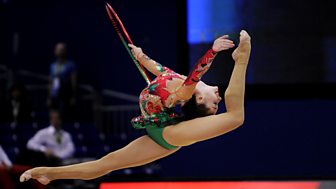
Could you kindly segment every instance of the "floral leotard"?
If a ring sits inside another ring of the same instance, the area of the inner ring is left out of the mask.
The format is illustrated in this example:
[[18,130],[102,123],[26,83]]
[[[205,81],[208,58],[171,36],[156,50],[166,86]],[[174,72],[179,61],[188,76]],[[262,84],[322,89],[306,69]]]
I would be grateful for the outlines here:
[[196,64],[193,69],[187,77],[181,75],[177,73],[166,67],[164,67],[157,63],[157,68],[161,74],[154,79],[140,94],[139,104],[142,115],[132,119],[132,126],[138,129],[145,128],[149,135],[153,140],[162,146],[168,149],[173,149],[177,147],[171,145],[164,141],[162,137],[162,132],[164,127],[168,125],[172,125],[178,123],[180,119],[178,115],[174,110],[175,106],[182,102],[176,99],[177,95],[176,92],[183,86],[192,85],[200,81],[202,76],[209,68],[212,62],[216,55],[216,52],[210,49],[205,54]]

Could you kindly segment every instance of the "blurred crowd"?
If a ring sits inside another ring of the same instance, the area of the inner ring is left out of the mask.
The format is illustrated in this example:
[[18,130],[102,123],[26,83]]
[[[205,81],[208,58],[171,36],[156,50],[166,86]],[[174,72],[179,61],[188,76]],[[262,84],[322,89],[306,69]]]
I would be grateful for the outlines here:
[[[54,53],[56,60],[50,64],[48,80],[48,88],[47,107],[50,109],[56,109],[62,112],[65,116],[65,121],[73,121],[74,117],[73,116],[74,108],[76,104],[76,90],[77,86],[76,79],[76,67],[73,61],[69,60],[67,57],[67,45],[61,42],[56,44]],[[0,110],[2,115],[0,119],[0,123],[30,123],[34,117],[33,114],[32,106],[27,97],[27,91],[23,81],[14,81],[9,90],[5,101],[0,104],[1,106]],[[43,99],[40,99],[40,103],[43,103]]]
[[[67,45],[61,42],[56,44],[55,49],[55,61],[50,64],[48,88],[48,95],[47,99],[40,99],[41,103],[47,102],[46,105],[48,112],[49,122],[42,126],[31,135],[27,139],[24,146],[17,150],[15,154],[15,163],[7,154],[6,149],[12,150],[13,147],[10,141],[14,138],[15,142],[23,139],[19,138],[15,138],[21,135],[13,135],[9,130],[21,131],[25,133],[31,132],[32,127],[34,120],[34,111],[31,103],[27,97],[27,91],[23,81],[16,81],[9,87],[7,98],[0,105],[0,124],[2,128],[0,128],[1,133],[0,150],[0,188],[7,189],[13,189],[20,188],[18,181],[19,175],[28,169],[34,166],[53,166],[62,165],[64,161],[73,156],[75,152],[75,146],[70,133],[62,129],[62,122],[63,118],[68,123],[74,122],[74,108],[76,104],[76,67],[73,61],[67,59]],[[37,183],[33,182],[31,186],[23,185],[21,188],[31,187],[40,189],[45,187]]]
[[[126,120],[129,120],[138,110],[131,112],[125,112],[125,114],[107,112],[106,116],[109,121],[111,116],[114,120],[105,124],[109,126],[108,130],[97,126],[99,121],[93,119],[94,113],[97,113],[102,116],[102,112],[93,112],[93,106],[96,102],[95,95],[84,89],[80,90],[77,83],[77,69],[75,63],[68,58],[68,48],[65,43],[61,42],[56,44],[54,49],[55,61],[50,64],[49,68],[48,79],[43,79],[42,85],[17,77],[13,81],[11,85],[4,90],[0,82],[0,189],[41,189],[46,187],[34,182],[19,183],[19,176],[27,169],[38,166],[55,166],[72,164],[99,158],[114,150],[116,150],[126,145],[129,141],[143,134],[139,132],[126,133],[128,128],[125,129],[122,124],[127,124]],[[141,176],[141,177],[158,175],[160,167],[156,163],[130,170],[126,170],[122,173],[117,173],[112,178],[118,177],[125,178]],[[75,181],[68,181],[64,183],[60,182],[52,183],[46,188],[63,188],[67,183],[72,189]],[[93,189],[100,183],[88,181],[84,183],[75,184],[81,188],[94,185]],[[113,127],[122,129],[112,130]],[[5,94],[1,91],[8,91]],[[33,87],[38,86],[37,90]]]

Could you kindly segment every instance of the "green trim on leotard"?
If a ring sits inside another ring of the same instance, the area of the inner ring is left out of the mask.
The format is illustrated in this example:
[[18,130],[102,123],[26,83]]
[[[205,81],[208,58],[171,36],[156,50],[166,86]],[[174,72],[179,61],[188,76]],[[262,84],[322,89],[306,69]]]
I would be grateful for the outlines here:
[[164,127],[151,126],[147,126],[146,129],[147,132],[149,137],[153,140],[158,144],[163,147],[169,150],[172,150],[177,148],[177,146],[174,146],[168,143],[163,137],[163,133]]
[[153,114],[149,116],[143,117],[145,116],[139,116],[135,118],[133,118],[131,122],[133,127],[136,129],[146,129],[148,136],[158,144],[163,147],[169,150],[172,150],[177,148],[177,146],[172,145],[167,142],[163,137],[163,131],[165,127],[170,125],[174,125],[178,123],[182,120],[180,116],[176,113],[170,110],[166,110],[158,114]]

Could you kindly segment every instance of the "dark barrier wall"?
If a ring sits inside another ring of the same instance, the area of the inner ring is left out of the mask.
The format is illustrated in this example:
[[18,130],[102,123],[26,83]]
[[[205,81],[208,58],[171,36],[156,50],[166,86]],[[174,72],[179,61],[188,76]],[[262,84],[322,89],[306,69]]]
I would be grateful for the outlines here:
[[335,112],[336,100],[254,100],[246,102],[246,119],[244,125],[240,128],[228,134],[212,140],[196,144],[182,149],[174,155],[163,160],[163,175],[169,177],[181,177],[205,179],[219,178],[222,179],[263,179],[284,179],[327,178],[332,179],[336,174],[336,167],[334,162],[336,158],[336,151],[335,147],[336,141]]

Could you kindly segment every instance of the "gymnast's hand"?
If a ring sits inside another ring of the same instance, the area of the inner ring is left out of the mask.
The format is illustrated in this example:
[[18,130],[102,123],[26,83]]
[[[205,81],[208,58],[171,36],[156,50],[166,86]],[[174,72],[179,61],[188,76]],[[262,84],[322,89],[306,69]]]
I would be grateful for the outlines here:
[[216,52],[218,52],[232,48],[235,46],[233,42],[234,41],[229,40],[228,38],[229,36],[227,35],[223,35],[225,36],[220,37],[215,40],[213,44],[212,49],[213,50]]
[[131,49],[131,51],[134,57],[135,57],[138,61],[140,57],[141,58],[144,54],[141,48],[138,47],[132,44],[128,44],[128,45]]

